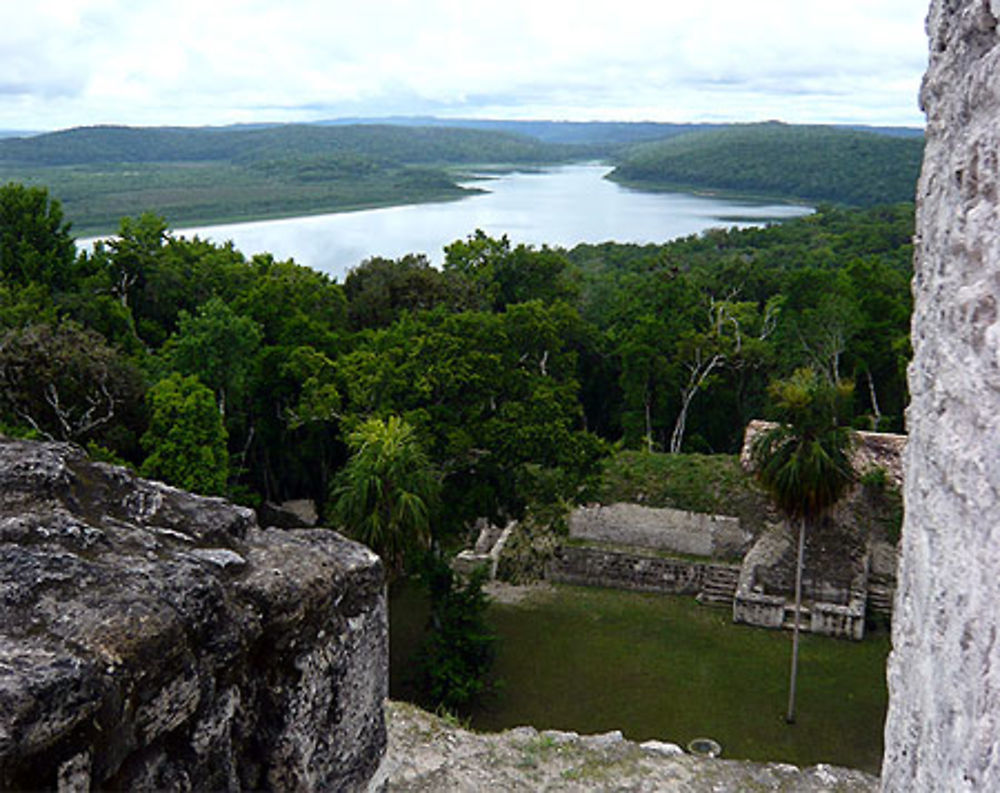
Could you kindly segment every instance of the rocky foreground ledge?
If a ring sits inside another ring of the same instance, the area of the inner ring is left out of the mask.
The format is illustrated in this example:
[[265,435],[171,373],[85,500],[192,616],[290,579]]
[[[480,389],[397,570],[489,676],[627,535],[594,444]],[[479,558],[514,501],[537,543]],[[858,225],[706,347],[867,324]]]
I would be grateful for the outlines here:
[[386,738],[382,707],[387,687],[387,628],[382,569],[375,554],[331,531],[261,529],[252,511],[138,478],[122,468],[91,462],[79,448],[66,444],[0,441],[0,790],[363,790],[382,759]]
[[752,791],[786,791],[790,793],[870,793],[878,788],[878,779],[863,772],[824,765],[803,769],[784,764],[698,758],[685,754],[675,745],[656,742],[636,743],[624,740],[618,732],[587,736],[523,727],[497,734],[472,733],[406,703],[390,702],[385,706],[389,735],[389,750],[373,786],[391,791],[473,793],[484,791],[624,791],[670,793],[746,793]]

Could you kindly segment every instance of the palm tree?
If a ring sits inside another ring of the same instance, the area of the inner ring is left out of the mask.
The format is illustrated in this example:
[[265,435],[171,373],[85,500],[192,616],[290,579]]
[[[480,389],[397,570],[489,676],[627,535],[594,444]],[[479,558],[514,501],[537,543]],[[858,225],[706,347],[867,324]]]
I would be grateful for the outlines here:
[[853,389],[852,384],[832,384],[823,380],[813,369],[799,369],[789,379],[773,382],[769,390],[783,422],[754,438],[751,451],[758,480],[790,521],[797,521],[799,530],[795,586],[795,608],[787,722],[794,724],[805,535],[808,526],[837,502],[853,481],[854,475],[850,457],[851,431],[837,424],[838,411],[849,398]]
[[439,498],[440,482],[410,425],[398,417],[390,416],[387,421],[371,417],[348,435],[347,441],[353,456],[334,481],[331,496],[331,514],[352,537],[366,544],[382,557],[390,578],[402,571],[405,557],[412,551],[429,545],[431,518]]

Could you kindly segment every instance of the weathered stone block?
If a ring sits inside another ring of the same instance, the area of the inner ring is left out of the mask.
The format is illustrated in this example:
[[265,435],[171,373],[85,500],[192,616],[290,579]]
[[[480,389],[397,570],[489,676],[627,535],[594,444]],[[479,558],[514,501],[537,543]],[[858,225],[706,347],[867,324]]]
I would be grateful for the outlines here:
[[676,553],[718,558],[738,557],[745,549],[750,539],[749,534],[741,529],[739,518],[690,512],[668,508],[653,508],[634,504],[616,503],[612,504],[577,508],[569,515],[570,536],[574,538],[650,548]]
[[76,446],[0,440],[0,788],[240,790],[352,790],[365,786],[386,748],[382,704],[387,691],[387,628],[382,565],[371,551],[328,530],[260,530],[249,510],[137,478],[120,468],[90,462]]
[[997,0],[933,0],[929,11],[930,63],[920,96],[927,118],[924,168],[918,185],[914,283],[913,358],[909,371],[911,404],[907,412],[909,438],[905,458],[905,514],[889,673],[890,702],[886,727],[883,787],[889,791],[939,790],[958,791],[1000,790],[1000,611],[996,608],[1000,563],[1000,237],[997,220],[1000,215],[1000,44]]

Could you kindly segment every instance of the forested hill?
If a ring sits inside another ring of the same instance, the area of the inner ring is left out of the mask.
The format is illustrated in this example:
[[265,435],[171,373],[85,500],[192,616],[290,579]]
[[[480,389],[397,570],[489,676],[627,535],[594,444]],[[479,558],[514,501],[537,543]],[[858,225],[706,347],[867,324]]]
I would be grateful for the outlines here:
[[225,128],[133,127],[93,127],[72,129],[21,139],[0,139],[0,181],[46,185],[61,202],[74,227],[80,233],[109,233],[116,230],[120,217],[148,210],[166,217],[171,225],[221,223],[461,198],[470,194],[453,170],[486,164],[530,166],[595,155],[588,147],[546,143],[530,137],[500,131],[380,125],[287,125]]
[[0,181],[48,186],[79,234],[113,233],[121,217],[146,210],[164,216],[171,226],[203,225],[462,198],[470,194],[460,178],[472,168],[546,165],[573,160],[609,158],[621,161],[613,178],[646,189],[726,190],[788,199],[861,205],[912,199],[923,139],[902,134],[913,130],[858,131],[832,127],[797,127],[775,124],[720,127],[696,124],[457,120],[458,129],[435,119],[414,120],[411,126],[402,119],[380,124],[249,125],[229,127],[85,127],[21,138],[0,139]]
[[772,122],[690,133],[662,141],[637,145],[626,153],[610,178],[645,188],[672,188],[714,190],[862,206],[913,200],[922,157],[923,138],[900,137],[870,132],[823,126],[798,126]]
[[[529,136],[549,143],[583,144],[616,148],[622,145],[661,140],[692,132],[725,129],[733,125],[724,123],[687,123],[642,121],[634,122],[604,121],[565,121],[514,119],[441,118],[429,116],[396,116],[377,118],[356,117],[326,120],[314,123],[325,125],[368,124],[390,124],[414,127],[451,127],[501,131]],[[854,129],[893,137],[922,138],[923,130],[918,127],[899,126],[835,125],[832,129]]]
[[[383,118],[352,118],[324,120],[317,124],[330,125],[385,123],[410,127],[447,127],[498,131],[527,136],[548,143],[579,144],[604,147],[609,151],[622,145],[663,139],[695,131],[718,128],[724,125],[705,123],[586,121],[520,120],[461,118],[441,118],[426,116],[400,116]],[[886,128],[886,134],[894,134],[907,128]]]
[[258,128],[209,128],[100,126],[75,128],[31,137],[0,140],[0,163],[39,166],[77,165],[126,162],[145,163],[220,161],[247,163],[295,157],[338,156],[349,154],[398,163],[548,162],[576,154],[577,150],[504,131],[360,124],[339,126],[287,125]]

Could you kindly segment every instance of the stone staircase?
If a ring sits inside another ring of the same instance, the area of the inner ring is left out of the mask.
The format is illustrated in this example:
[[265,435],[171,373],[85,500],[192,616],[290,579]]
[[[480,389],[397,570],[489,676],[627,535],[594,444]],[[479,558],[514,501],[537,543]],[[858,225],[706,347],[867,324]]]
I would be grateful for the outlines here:
[[895,588],[891,582],[870,581],[868,589],[868,603],[869,607],[873,612],[888,616],[892,615]]
[[740,571],[739,567],[725,567],[714,564],[708,571],[697,599],[702,603],[732,605],[737,587]]

